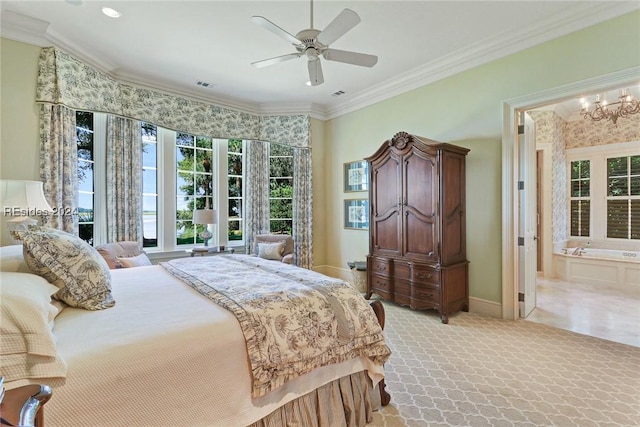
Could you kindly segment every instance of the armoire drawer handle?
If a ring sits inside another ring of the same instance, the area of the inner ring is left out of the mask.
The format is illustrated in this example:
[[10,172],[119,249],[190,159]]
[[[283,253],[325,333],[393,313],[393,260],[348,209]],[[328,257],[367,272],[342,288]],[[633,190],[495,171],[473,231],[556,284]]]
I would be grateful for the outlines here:
[[421,292],[419,292],[419,296],[429,298],[433,296],[433,294],[431,293],[426,294]]
[[378,264],[377,267],[378,270],[382,271],[386,271],[387,268],[386,265],[382,265]]
[[430,279],[432,278],[432,274],[427,274],[426,276],[422,273],[418,273],[418,278],[423,279]]
[[386,287],[386,282],[378,280],[376,280],[376,284],[379,286],[384,287]]

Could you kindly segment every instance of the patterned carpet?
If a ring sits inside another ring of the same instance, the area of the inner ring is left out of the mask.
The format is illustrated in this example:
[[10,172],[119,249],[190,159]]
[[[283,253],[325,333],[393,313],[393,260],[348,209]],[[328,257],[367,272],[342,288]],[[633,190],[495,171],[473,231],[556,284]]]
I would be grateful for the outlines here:
[[385,367],[387,388],[391,395],[391,404],[374,414],[373,426],[519,426],[640,426],[640,348],[612,342],[526,321],[507,321],[466,313],[452,314],[448,325],[442,324],[435,311],[420,312],[385,302],[387,342],[394,353]]

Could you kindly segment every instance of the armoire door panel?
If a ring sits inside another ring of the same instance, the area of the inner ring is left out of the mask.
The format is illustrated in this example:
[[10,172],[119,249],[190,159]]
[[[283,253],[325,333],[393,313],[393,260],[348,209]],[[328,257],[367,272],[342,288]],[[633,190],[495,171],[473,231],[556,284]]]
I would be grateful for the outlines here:
[[437,240],[436,239],[436,227],[434,222],[430,221],[426,221],[411,214],[405,215],[403,235],[404,247],[404,254],[412,258],[417,257],[427,260],[433,260],[437,258],[436,249]]
[[392,211],[399,210],[399,201],[400,195],[399,191],[400,185],[400,174],[398,173],[399,159],[390,157],[381,163],[372,165],[373,170],[372,174],[373,180],[372,188],[373,192],[373,198],[372,203],[374,216],[385,215]]
[[435,158],[431,157],[423,157],[423,154],[415,151],[409,153],[405,156],[403,164],[404,168],[403,186],[404,190],[403,205],[416,211],[421,215],[432,217],[436,215],[436,197],[437,189],[429,183],[437,182],[436,171]]
[[400,254],[401,246],[399,237],[400,237],[399,228],[400,230],[399,213],[395,212],[384,218],[375,218],[374,222],[369,226],[373,228],[373,243],[375,251],[390,251],[394,253]]

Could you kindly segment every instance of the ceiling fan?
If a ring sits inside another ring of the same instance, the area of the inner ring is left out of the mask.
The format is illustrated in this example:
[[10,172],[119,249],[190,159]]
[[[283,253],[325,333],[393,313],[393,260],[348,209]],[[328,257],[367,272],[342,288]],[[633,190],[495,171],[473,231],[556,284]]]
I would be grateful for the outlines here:
[[294,36],[262,16],[252,16],[251,21],[293,44],[297,52],[279,56],[251,63],[255,67],[260,68],[304,56],[308,59],[309,85],[314,86],[322,84],[324,80],[320,60],[320,56],[326,60],[340,62],[359,66],[372,67],[377,63],[378,56],[329,48],[329,45],[345,34],[361,21],[357,13],[349,9],[344,9],[324,30],[320,31],[313,28],[313,0],[311,0],[310,15],[310,28],[302,30]]

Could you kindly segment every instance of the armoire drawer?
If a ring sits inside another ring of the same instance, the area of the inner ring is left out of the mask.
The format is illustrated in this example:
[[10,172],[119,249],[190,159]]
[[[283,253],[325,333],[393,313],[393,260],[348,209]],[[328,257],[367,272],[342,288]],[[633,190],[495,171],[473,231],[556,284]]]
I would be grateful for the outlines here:
[[430,286],[422,286],[417,284],[413,284],[411,288],[411,294],[412,300],[420,300],[427,301],[438,304],[440,300],[440,292],[439,288]]
[[392,261],[391,259],[375,257],[371,259],[371,273],[379,275],[390,276],[392,268]]
[[386,299],[391,299],[393,295],[393,286],[392,279],[380,275],[372,274],[370,277],[370,288],[371,292],[374,292]]
[[440,271],[435,269],[428,266],[412,265],[411,268],[411,281],[414,283],[423,283],[427,284],[440,285]]

